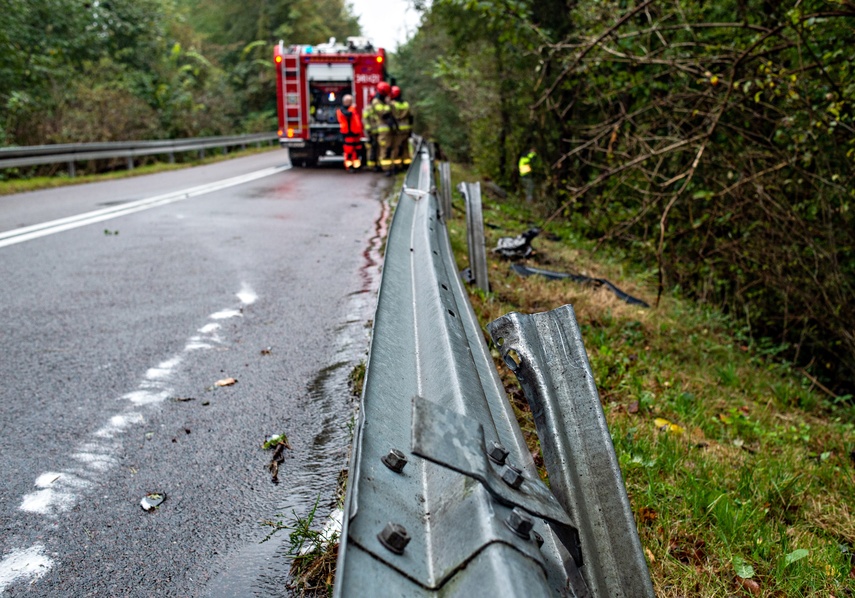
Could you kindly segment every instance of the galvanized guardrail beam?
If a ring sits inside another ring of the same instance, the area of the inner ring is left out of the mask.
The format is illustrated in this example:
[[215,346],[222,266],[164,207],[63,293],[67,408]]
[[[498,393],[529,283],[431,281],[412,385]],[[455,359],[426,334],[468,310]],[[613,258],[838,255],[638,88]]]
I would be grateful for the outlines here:
[[593,376],[572,306],[566,305],[549,312],[525,315],[514,312],[498,319],[488,325],[488,329],[504,360],[518,378],[533,412],[552,492],[567,511],[574,514],[578,523],[585,562],[582,573],[594,595],[613,597],[653,597],[654,593],[631,509]]
[[[480,595],[587,595],[575,562],[541,516],[547,515],[564,520],[556,523],[573,538],[574,528],[565,523],[571,520],[552,496],[551,511],[540,508],[549,493],[540,481],[494,367],[481,330],[459,277],[439,210],[427,149],[422,146],[416,155],[400,197],[389,234],[360,415],[355,436],[335,590],[337,597],[394,594],[413,596],[455,595],[468,591]],[[509,452],[505,463],[519,467],[522,483],[515,489],[503,480],[508,467],[489,461],[485,448],[497,441]],[[434,422],[451,422],[470,433],[445,443],[441,439],[444,425],[434,426]],[[477,470],[489,483],[447,464],[477,457]],[[413,439],[422,454],[432,453],[429,460],[413,451]],[[408,460],[398,472],[401,460],[393,449]],[[432,434],[436,443],[421,442]],[[568,577],[575,583],[568,591]]]
[[[614,470],[609,468],[605,485],[581,484],[580,492],[597,491],[595,499],[579,499],[572,490],[556,495],[541,482],[501,383],[456,266],[445,227],[427,147],[421,143],[406,178],[390,229],[359,418],[356,426],[334,596],[381,595],[424,596],[647,596],[650,580],[621,574],[617,585],[611,584],[611,564],[634,566],[638,539],[626,538],[632,548],[626,554],[611,546],[603,560],[589,538],[615,540],[616,534],[579,533],[599,525],[599,520],[583,521],[590,509],[613,504],[599,493],[614,482]],[[585,448],[612,450],[607,429],[601,426],[583,434]],[[526,352],[528,336],[508,330],[503,352],[519,345]],[[526,353],[526,363],[535,368],[544,363]],[[547,439],[546,445],[562,447],[560,439]],[[558,432],[580,432],[566,423]],[[613,463],[592,455],[591,464]],[[559,472],[555,479],[562,484],[570,477]],[[551,460],[558,448],[544,451]],[[585,578],[598,584],[594,593]],[[560,383],[551,381],[553,391]]]

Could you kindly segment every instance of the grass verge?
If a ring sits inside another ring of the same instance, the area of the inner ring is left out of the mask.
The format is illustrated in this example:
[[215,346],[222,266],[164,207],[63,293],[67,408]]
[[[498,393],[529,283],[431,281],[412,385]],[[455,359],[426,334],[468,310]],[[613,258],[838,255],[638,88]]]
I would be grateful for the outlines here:
[[106,173],[92,174],[83,174],[73,177],[64,172],[53,176],[40,176],[22,179],[0,180],[0,196],[39,190],[140,176],[219,162],[245,156],[272,151],[279,151],[279,146],[268,146],[259,148],[247,148],[246,150],[234,151],[227,154],[210,155],[202,159],[196,159],[178,163],[157,162],[136,167],[132,170],[118,170]]
[[[568,280],[552,281],[537,277],[523,278],[510,271],[509,263],[488,254],[491,293],[470,289],[470,299],[482,325],[510,311],[529,313],[549,310],[570,302],[574,305],[658,596],[855,596],[855,413],[850,402],[834,402],[801,373],[775,359],[775,348],[751,339],[719,312],[681,299],[676,292],[664,297],[658,309],[647,309],[623,303],[606,289],[586,287]],[[551,227],[550,234],[536,238],[529,265],[608,279],[626,292],[654,303],[656,286],[652,274],[602,251],[594,255],[592,246],[570,228]],[[530,227],[535,216],[510,200],[500,201],[483,197],[488,251],[501,236],[515,236]],[[542,464],[534,423],[516,379],[493,351],[496,363],[536,463]],[[457,194],[449,231],[460,269],[468,266],[463,200]],[[453,180],[478,180],[473,174],[454,167]]]

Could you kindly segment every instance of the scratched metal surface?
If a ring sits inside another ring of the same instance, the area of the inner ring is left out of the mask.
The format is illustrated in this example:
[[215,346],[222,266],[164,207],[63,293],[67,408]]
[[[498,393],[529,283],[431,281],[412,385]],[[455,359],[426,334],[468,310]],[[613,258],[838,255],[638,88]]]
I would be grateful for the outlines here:
[[[520,468],[525,479],[521,488],[540,494],[539,479],[485,344],[484,337],[459,278],[440,211],[428,151],[423,145],[416,155],[402,191],[390,231],[359,420],[357,424],[334,595],[339,596],[446,596],[467,594],[477,596],[589,595],[572,557],[539,512],[532,516],[532,533],[516,533],[508,522],[515,505],[532,515],[526,497],[503,492],[498,496],[478,478],[451,468],[446,464],[482,450],[482,446],[461,448],[462,454],[430,460],[413,452],[413,440],[418,430],[445,416],[481,433],[479,443],[501,442],[509,452],[507,462]],[[410,539],[399,555],[381,542],[379,535],[389,522],[403,526]],[[381,461],[392,449],[401,450],[408,462],[398,474]],[[503,468],[483,461],[479,471],[495,485]],[[415,422],[413,402],[422,404],[423,417]],[[453,446],[444,446],[439,452],[454,452]],[[544,540],[540,547],[535,532]]]

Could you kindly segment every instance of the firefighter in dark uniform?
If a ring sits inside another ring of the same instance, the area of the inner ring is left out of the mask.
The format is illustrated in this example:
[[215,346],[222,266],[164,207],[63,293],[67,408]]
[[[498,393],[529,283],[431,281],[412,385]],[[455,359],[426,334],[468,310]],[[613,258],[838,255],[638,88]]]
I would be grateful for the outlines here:
[[376,131],[377,119],[374,110],[373,103],[374,95],[372,95],[368,103],[363,110],[362,117],[364,133],[365,162],[367,170],[379,171],[379,162],[377,152],[378,148]]
[[393,143],[393,152],[392,157],[393,165],[397,168],[411,164],[410,141],[412,130],[413,117],[411,112],[409,103],[401,96],[401,89],[397,86],[392,86],[390,95],[391,101],[392,113],[397,123],[398,127]]
[[391,106],[386,101],[391,91],[391,86],[386,82],[380,82],[377,87],[377,94],[372,102],[372,106],[376,117],[376,131],[378,150],[378,156],[381,169],[389,176],[394,175],[394,169],[392,158],[394,135],[397,130],[397,124],[392,113]]
[[344,137],[343,145],[344,153],[344,163],[346,171],[350,172],[361,168],[362,137],[363,129],[359,114],[357,114],[352,95],[346,94],[342,99],[342,106],[336,110],[337,119],[340,126],[340,131]]

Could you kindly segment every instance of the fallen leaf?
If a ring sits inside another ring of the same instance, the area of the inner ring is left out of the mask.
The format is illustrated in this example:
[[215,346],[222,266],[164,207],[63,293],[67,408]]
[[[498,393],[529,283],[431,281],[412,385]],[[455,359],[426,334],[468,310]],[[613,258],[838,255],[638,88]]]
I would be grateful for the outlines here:
[[215,383],[216,388],[217,387],[222,387],[229,386],[233,385],[237,383],[237,380],[234,378],[227,378],[219,380]]
[[656,418],[654,421],[655,426],[662,432],[672,432],[676,434],[681,434],[685,431],[683,427],[673,423],[666,419],[662,418]]
[[658,518],[658,513],[652,508],[646,506],[642,506],[638,511],[638,516],[641,523],[649,523],[654,521]]
[[746,590],[753,595],[761,595],[761,588],[758,582],[752,579],[748,579],[740,578],[738,581],[742,588]]
[[637,401],[633,401],[628,407],[627,409],[628,413],[633,414],[638,413],[639,409],[639,402]]
[[270,355],[271,353],[271,347],[267,347],[267,348],[261,350],[260,353],[262,355]]
[[655,558],[653,553],[652,552],[649,548],[645,548],[644,550],[648,560],[651,564],[655,562]]
[[749,579],[753,577],[755,573],[753,567],[749,564],[740,556],[733,556],[732,562],[736,575],[743,579]]
[[283,445],[290,450],[292,448],[286,435],[284,433],[282,434],[273,435],[266,439],[262,446],[263,450],[268,450],[275,447],[279,445]]
[[173,397],[174,402],[187,402],[197,400],[193,397]]
[[790,553],[785,556],[785,566],[802,559],[809,555],[809,551],[805,549],[796,549]]

